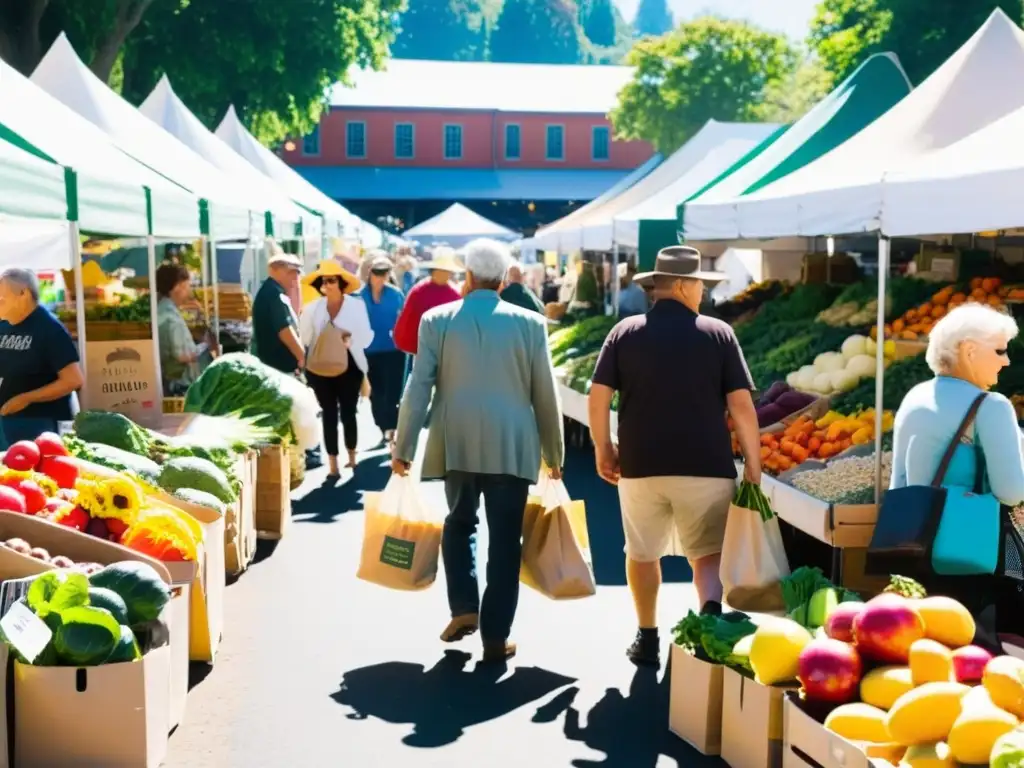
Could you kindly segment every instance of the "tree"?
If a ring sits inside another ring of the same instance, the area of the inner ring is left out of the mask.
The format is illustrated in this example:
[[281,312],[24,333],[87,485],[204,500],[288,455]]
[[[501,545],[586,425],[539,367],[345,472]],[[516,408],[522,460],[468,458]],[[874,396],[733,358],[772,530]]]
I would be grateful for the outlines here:
[[833,83],[831,75],[816,58],[811,57],[803,60],[788,77],[776,80],[768,84],[760,102],[752,107],[752,117],[757,120],[771,123],[790,124],[797,121],[831,91]]
[[1024,16],[1024,0],[972,0],[966,3],[961,0],[822,0],[812,21],[808,42],[837,83],[845,78],[871,54],[880,51],[890,51],[897,54],[911,82],[918,84],[928,77],[974,34],[996,7],[1001,8],[1018,24]]
[[617,40],[616,10],[611,0],[582,0],[579,9],[580,24],[587,39],[596,46],[610,47],[615,45]]
[[391,52],[397,58],[435,60],[482,60],[486,52],[486,36],[482,8],[477,0],[408,0],[408,7],[399,18],[400,29]]
[[641,0],[633,25],[638,36],[659,36],[674,28],[674,19],[668,7],[667,0]]
[[745,22],[704,17],[682,25],[667,35],[642,40],[636,44],[626,60],[636,68],[633,79],[621,92],[619,104],[610,115],[618,138],[650,140],[662,154],[668,154],[680,146],[710,118],[725,121],[743,121],[755,118],[756,107],[771,84],[788,77],[795,66],[796,54],[784,36],[762,30]]
[[[245,123],[264,143],[272,143],[290,135],[305,135],[317,124],[329,89],[335,82],[346,82],[351,66],[380,67],[393,37],[395,19],[402,6],[402,0],[219,0],[190,0],[186,6],[177,9],[170,3],[154,4],[123,50],[124,95],[135,103],[144,99],[165,72],[184,101],[208,126],[215,126],[232,103]],[[244,16],[240,14],[239,4],[246,5]]]
[[491,61],[501,62],[575,64],[581,61],[580,31],[578,26],[576,8],[569,0],[505,0],[497,25],[490,38]]

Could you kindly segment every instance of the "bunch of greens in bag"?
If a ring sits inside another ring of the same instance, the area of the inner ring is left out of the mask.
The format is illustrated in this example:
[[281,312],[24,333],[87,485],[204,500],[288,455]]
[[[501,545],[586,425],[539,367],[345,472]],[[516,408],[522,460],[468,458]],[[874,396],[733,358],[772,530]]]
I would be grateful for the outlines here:
[[720,615],[697,614],[691,610],[673,629],[674,641],[697,658],[706,662],[731,666],[750,672],[749,658],[733,654],[733,650],[739,641],[755,632],[757,627],[746,613],[735,611],[727,612]]
[[758,512],[764,522],[771,520],[775,515],[767,498],[759,485],[748,481],[742,481],[739,486],[733,500],[735,506]]

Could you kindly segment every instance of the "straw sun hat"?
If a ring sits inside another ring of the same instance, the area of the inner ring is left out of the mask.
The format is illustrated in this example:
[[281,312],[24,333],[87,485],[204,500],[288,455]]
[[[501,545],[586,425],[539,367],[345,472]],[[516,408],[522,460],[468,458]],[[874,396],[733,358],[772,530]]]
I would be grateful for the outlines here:
[[440,270],[455,273],[460,273],[465,271],[464,265],[459,262],[454,249],[443,247],[439,247],[434,250],[432,259],[428,261],[424,262],[420,265],[423,269],[432,270]]
[[358,291],[361,287],[361,281],[357,276],[344,268],[335,260],[325,260],[320,263],[315,271],[303,277],[303,283],[319,293],[321,288],[324,277],[333,276],[339,277],[343,284],[342,292],[347,295]]

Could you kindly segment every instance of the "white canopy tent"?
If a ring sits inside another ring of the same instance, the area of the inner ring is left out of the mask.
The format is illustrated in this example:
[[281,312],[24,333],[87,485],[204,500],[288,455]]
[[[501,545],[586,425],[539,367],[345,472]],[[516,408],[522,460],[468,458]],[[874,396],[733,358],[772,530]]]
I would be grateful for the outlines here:
[[144,117],[130,104],[114,92],[82,63],[65,35],[61,33],[30,77],[34,83],[105,132],[126,153],[209,202],[211,219],[222,237],[245,238],[250,234],[250,212],[262,213],[258,199],[244,184],[230,178],[200,157],[171,135]]
[[[257,170],[203,125],[175,93],[168,77],[164,75],[144,102],[139,106],[138,111],[158,125],[212,165],[218,168],[235,181],[244,185],[274,219],[274,232],[278,232],[277,223],[293,223],[301,221],[304,236],[318,237],[321,226],[320,218],[295,204],[268,178]],[[259,235],[265,231],[259,228]]]
[[[889,234],[883,223],[905,230],[886,210],[885,176],[889,173],[919,162],[921,167],[935,163],[936,153],[1024,105],[1024,80],[1005,75],[1024,70],[1024,32],[998,8],[962,48],[905,98],[867,128],[819,159],[755,193],[735,199],[742,238],[837,235],[880,231]],[[950,231],[948,223],[937,217],[930,219],[937,233]],[[924,207],[919,198],[911,206]]]
[[[724,142],[731,139],[751,139],[756,142],[766,137],[775,128],[755,123],[723,123],[710,119],[690,140],[641,180],[631,187],[602,205],[596,206],[584,217],[580,217],[574,225],[560,233],[559,243],[561,250],[585,250],[608,251],[613,247],[613,222],[614,218],[654,196],[680,179],[712,151]],[[683,202],[681,197],[673,203]]]
[[740,138],[729,138],[714,147],[675,180],[648,198],[617,215],[613,220],[613,243],[635,249],[639,247],[641,221],[676,220],[677,206],[722,174],[778,129],[778,125],[758,124],[760,131],[752,130]]
[[564,231],[571,231],[575,222],[585,220],[589,214],[632,187],[662,163],[663,157],[660,153],[656,153],[644,163],[596,198],[569,214],[544,227],[538,229],[533,238],[524,241],[524,248],[532,248],[538,250],[567,250],[560,247],[559,234]]
[[518,233],[486,218],[460,203],[454,203],[440,213],[402,232],[403,239],[416,241],[422,244],[439,243],[443,242],[453,247],[459,247],[476,238],[490,238],[510,242],[520,237]]

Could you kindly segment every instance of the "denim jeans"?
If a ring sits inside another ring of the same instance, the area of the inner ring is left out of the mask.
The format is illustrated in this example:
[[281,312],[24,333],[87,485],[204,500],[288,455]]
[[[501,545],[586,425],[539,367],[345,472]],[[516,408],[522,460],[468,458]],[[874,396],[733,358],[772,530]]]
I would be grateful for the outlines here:
[[[518,602],[523,518],[530,484],[528,480],[508,475],[483,474],[449,471],[445,479],[445,491],[450,512],[445,521],[442,543],[448,598],[452,616],[478,613],[480,617],[480,632],[484,640],[498,642],[509,637]],[[489,538],[485,588],[481,604],[476,567],[476,532],[481,494],[484,500]]]
[[0,449],[5,450],[14,443],[23,440],[33,440],[41,434],[48,431],[57,433],[58,423],[56,419],[40,418],[29,418],[13,416],[0,418]]

